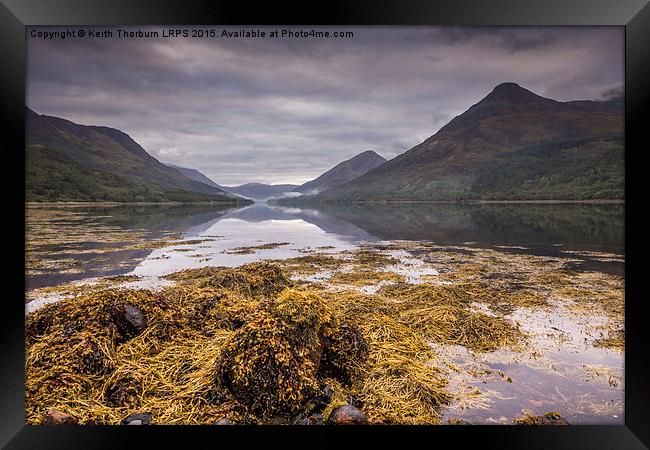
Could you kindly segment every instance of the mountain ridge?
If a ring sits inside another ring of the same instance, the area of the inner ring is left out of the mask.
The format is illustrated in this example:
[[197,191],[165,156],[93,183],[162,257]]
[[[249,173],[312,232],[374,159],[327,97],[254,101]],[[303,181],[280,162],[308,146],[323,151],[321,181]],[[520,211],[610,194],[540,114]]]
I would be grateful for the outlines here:
[[225,191],[223,187],[216,183],[211,179],[198,170],[190,168],[178,166],[170,163],[164,163],[169,167],[173,168],[180,171],[182,173],[187,177],[191,179]]
[[343,186],[320,193],[314,197],[314,201],[411,201],[452,200],[569,199],[623,198],[623,117],[620,100],[560,102],[542,97],[514,83],[502,83],[480,100],[421,143]]
[[116,201],[120,202],[159,201],[174,201],[189,202],[196,201],[235,202],[224,191],[190,179],[176,169],[168,167],[151,155],[126,133],[110,127],[81,125],[63,118],[39,114],[26,107],[26,196],[28,201]]
[[309,195],[313,195],[335,188],[355,179],[387,161],[386,159],[372,150],[367,150],[339,163],[316,178],[301,185],[293,191]]

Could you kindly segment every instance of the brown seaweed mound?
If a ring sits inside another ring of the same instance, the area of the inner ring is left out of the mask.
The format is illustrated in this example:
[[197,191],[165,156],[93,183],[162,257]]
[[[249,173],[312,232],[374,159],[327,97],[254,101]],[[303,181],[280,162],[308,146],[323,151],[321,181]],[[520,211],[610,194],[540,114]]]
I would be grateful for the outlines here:
[[[356,332],[357,343],[345,338],[351,331],[349,324],[342,328],[331,310],[320,297],[307,291],[289,289],[260,309],[253,319],[237,331],[225,345],[219,363],[219,379],[229,390],[235,398],[249,407],[253,413],[263,417],[298,412],[307,401],[318,393],[319,381],[317,377],[319,367],[325,348],[330,360],[341,361],[366,358],[367,353],[355,351],[345,343],[368,348],[362,336]],[[327,346],[333,342],[339,343],[336,348]],[[360,365],[361,361],[354,360],[354,365]]]
[[292,284],[278,266],[264,262],[257,262],[244,265],[238,268],[208,267],[197,269],[190,269],[174,273],[165,277],[173,280],[191,282],[202,288],[210,288],[223,289],[250,296],[270,296],[278,293]]
[[470,294],[443,286],[398,284],[372,295],[324,289],[314,284],[298,288],[276,264],[256,263],[234,268],[206,268],[182,271],[167,277],[176,281],[160,294],[130,289],[93,291],[49,305],[26,317],[26,416],[28,424],[42,423],[51,409],[70,416],[79,424],[121,424],[132,414],[147,414],[153,424],[278,423],[327,423],[333,411],[350,404],[372,423],[431,424],[440,423],[440,406],[450,401],[445,372],[429,344],[433,342],[455,343],[481,352],[516,344],[524,337],[514,324],[470,310]]

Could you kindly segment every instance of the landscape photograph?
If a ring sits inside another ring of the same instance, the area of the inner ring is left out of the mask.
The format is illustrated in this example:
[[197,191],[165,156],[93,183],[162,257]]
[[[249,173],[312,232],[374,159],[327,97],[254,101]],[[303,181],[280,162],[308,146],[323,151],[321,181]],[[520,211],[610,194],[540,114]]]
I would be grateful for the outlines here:
[[625,421],[625,213],[624,27],[432,27],[426,26],[147,27],[27,27],[27,74],[25,108],[25,419],[29,425],[623,425]]

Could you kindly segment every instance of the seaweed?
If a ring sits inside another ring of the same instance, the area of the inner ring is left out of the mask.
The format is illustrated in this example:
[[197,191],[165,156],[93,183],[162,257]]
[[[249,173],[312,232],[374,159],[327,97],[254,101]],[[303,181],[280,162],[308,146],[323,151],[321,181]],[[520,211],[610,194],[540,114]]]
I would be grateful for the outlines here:
[[241,247],[237,247],[223,251],[223,253],[232,254],[252,254],[259,250],[265,250],[278,248],[282,246],[291,245],[287,242],[273,242],[275,243],[270,243],[258,245]]
[[525,337],[515,325],[503,318],[490,316],[483,313],[470,310],[469,306],[472,300],[471,293],[458,286],[446,286],[425,284],[417,285],[400,284],[392,286],[385,286],[379,291],[382,295],[390,297],[393,301],[383,301],[381,307],[405,324],[421,333],[426,339],[440,343],[459,345],[478,351],[491,351],[503,346],[517,347]]
[[452,397],[445,389],[447,380],[442,371],[433,365],[436,357],[424,339],[408,327],[384,315],[377,314],[369,316],[362,326],[365,335],[369,342],[369,367],[365,376],[355,383],[351,391],[363,404],[362,409],[372,423],[423,424],[440,424],[439,408],[450,401]]
[[391,272],[378,272],[370,270],[358,270],[356,271],[352,271],[338,272],[329,279],[330,283],[347,285],[352,286],[360,286],[373,285],[385,282],[390,282],[394,283],[399,282],[404,282],[404,276]]
[[219,267],[206,267],[199,269],[189,269],[169,274],[164,278],[195,284],[199,287],[231,290],[249,296],[269,296],[278,293],[292,284],[278,266],[264,262],[257,262],[244,265],[234,269]]
[[606,348],[615,350],[620,351],[624,351],[625,347],[625,331],[622,329],[615,329],[609,331],[606,337],[599,338],[594,341],[594,347]]
[[347,262],[340,258],[333,256],[320,253],[315,253],[308,255],[299,257],[289,258],[274,262],[279,265],[288,272],[294,275],[311,275],[324,270],[334,270],[339,268]]
[[361,376],[366,368],[366,361],[368,357],[369,349],[369,345],[356,324],[349,319],[344,320],[346,321],[341,320],[338,327],[335,332],[328,333],[323,336],[323,341],[324,347],[320,363],[319,374],[324,377],[331,377],[339,380],[348,385]]
[[219,383],[223,383],[234,397],[249,408],[255,414],[263,418],[268,418],[274,414],[296,412],[306,400],[316,394],[317,384],[315,377],[316,368],[312,360],[307,359],[305,353],[314,349],[295,346],[291,344],[280,321],[265,311],[261,311],[253,320],[238,330],[228,342],[218,363]]
[[367,269],[374,269],[389,265],[397,264],[399,261],[395,257],[388,255],[378,247],[369,245],[365,245],[357,249],[342,253],[349,255],[356,266],[360,269],[364,268]]
[[[307,409],[312,399],[323,394],[324,386],[329,386],[329,412],[356,397],[373,422],[402,423],[438,423],[437,407],[449,397],[444,391],[445,378],[439,370],[430,365],[433,355],[425,340],[410,328],[372,311],[343,307],[349,300],[368,301],[368,296],[341,295],[333,302],[325,291],[289,288],[269,297],[245,295],[241,292],[273,292],[268,287],[285,278],[263,264],[258,276],[266,281],[253,283],[258,289],[242,288],[241,284],[213,285],[205,280],[220,279],[218,271],[251,275],[251,266],[235,269],[213,269],[181,274],[179,281],[159,295],[143,290],[100,291],[49,305],[27,317],[27,421],[40,424],[49,407],[73,416],[81,423],[122,423],[129,414],[146,410],[152,415],[152,423],[213,423],[223,419],[233,423],[260,423],[279,416],[288,423],[294,415]],[[124,339],[110,314],[110,306],[126,304],[140,308],[147,317],[147,328],[140,334]],[[332,394],[335,384],[339,394]]]
[[[225,345],[222,355],[218,363],[219,383],[223,383],[237,400],[246,405],[253,413],[262,418],[299,412],[309,399],[317,395],[319,386],[318,373],[324,346],[333,341],[346,341],[336,337],[341,334],[339,322],[332,311],[319,296],[307,291],[288,289],[275,299],[262,305],[250,321],[237,331]],[[365,352],[345,356],[341,359],[365,358]],[[344,346],[330,348],[327,354],[334,353]]]
[[[50,408],[72,416],[80,423],[121,424],[132,413],[147,411],[156,424],[256,423],[322,423],[337,408],[349,403],[363,411],[370,423],[439,424],[442,408],[464,393],[452,392],[448,386],[448,361],[442,361],[437,344],[462,346],[474,352],[491,352],[502,347],[519,350],[528,338],[505,314],[488,314],[477,307],[485,305],[491,309],[551,307],[550,299],[561,301],[578,313],[598,305],[610,319],[606,334],[593,345],[620,349],[624,348],[622,280],[590,273],[580,274],[563,269],[563,263],[476,249],[461,259],[452,251],[437,252],[435,247],[402,244],[383,248],[367,246],[337,255],[315,254],[280,261],[247,264],[236,268],[210,267],[180,271],[164,277],[174,283],[158,293],[133,289],[115,289],[115,284],[126,279],[104,281],[71,291],[77,296],[56,302],[28,315],[25,328],[26,350],[26,422],[41,423]],[[444,273],[421,284],[409,284],[385,266],[395,261],[383,251],[401,248],[430,252],[446,264]],[[132,334],[117,318],[127,305],[142,311],[144,328]],[[321,283],[294,281],[291,275],[336,270],[331,280]],[[345,286],[376,284],[375,294],[361,293]]]
[[522,417],[513,419],[513,423],[516,425],[568,425],[568,422],[561,416],[559,412],[547,412],[540,416],[535,416],[528,412],[524,412],[524,414]]

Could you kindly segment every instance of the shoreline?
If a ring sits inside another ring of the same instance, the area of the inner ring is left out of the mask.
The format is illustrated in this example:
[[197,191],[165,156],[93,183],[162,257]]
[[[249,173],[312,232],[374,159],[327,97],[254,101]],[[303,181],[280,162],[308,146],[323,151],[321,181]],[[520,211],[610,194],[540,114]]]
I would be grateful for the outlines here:
[[363,204],[451,204],[460,205],[493,204],[625,204],[625,199],[603,199],[581,200],[555,200],[548,199],[544,200],[469,200],[465,201],[445,200],[367,200],[363,201],[331,202],[298,201],[294,202],[274,202],[269,204],[281,206],[290,206],[311,205],[315,204],[324,205],[340,205]]
[[547,204],[561,204],[565,203],[570,204],[574,203],[575,204],[625,204],[625,199],[600,199],[598,200],[482,200],[469,203],[488,203],[486,204],[495,203],[501,203],[505,204],[512,203]]
[[249,203],[229,202],[208,201],[194,202],[179,202],[175,201],[161,202],[77,202],[70,201],[66,202],[25,202],[25,207],[54,206],[133,206],[172,205],[229,205],[236,206],[252,204],[254,202]]
[[[341,202],[313,202],[309,201],[299,202],[291,202],[292,205],[303,204],[361,204],[420,204],[425,203],[456,204],[460,205],[471,204],[626,204],[624,199],[561,200],[545,199],[532,199],[528,200],[523,199],[519,200],[469,200],[460,202],[453,200],[372,200]],[[231,202],[209,201],[184,202],[174,201],[152,202],[76,202],[72,201],[58,202],[25,202],[25,206],[31,207],[38,206],[91,206],[98,205],[105,206],[138,205],[146,206],[151,205],[210,205],[214,204],[219,205],[235,205],[233,206],[256,204],[268,204],[282,206],[284,202],[258,202],[251,199],[250,203],[246,202]]]

